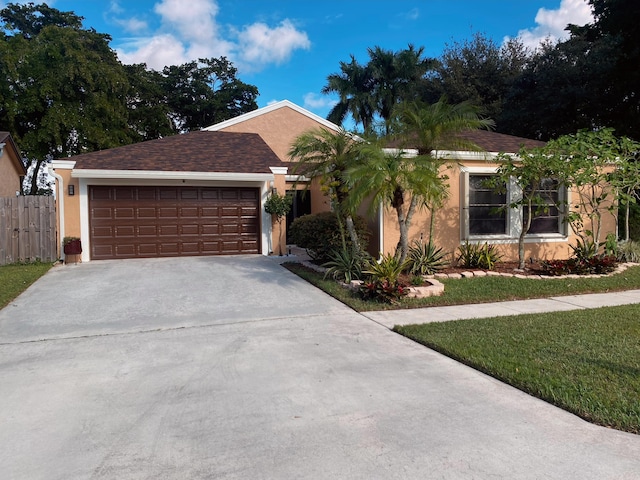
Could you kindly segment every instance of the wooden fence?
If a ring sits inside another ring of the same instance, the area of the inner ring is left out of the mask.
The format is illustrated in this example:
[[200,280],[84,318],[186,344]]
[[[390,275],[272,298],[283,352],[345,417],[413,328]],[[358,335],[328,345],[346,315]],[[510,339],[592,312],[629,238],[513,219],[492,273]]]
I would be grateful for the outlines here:
[[51,196],[16,196],[18,197],[0,198],[0,265],[4,265],[24,261],[33,261],[54,262],[57,258],[55,199]]

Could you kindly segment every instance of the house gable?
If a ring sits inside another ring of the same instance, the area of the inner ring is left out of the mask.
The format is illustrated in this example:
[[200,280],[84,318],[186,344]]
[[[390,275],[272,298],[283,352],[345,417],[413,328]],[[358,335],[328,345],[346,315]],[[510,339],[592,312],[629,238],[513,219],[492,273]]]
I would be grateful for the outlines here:
[[283,162],[289,162],[288,152],[295,138],[301,134],[311,129],[322,127],[330,130],[339,131],[340,127],[298,106],[287,100],[278,102],[206,128],[203,130],[210,131],[241,132],[259,134]]
[[21,180],[26,174],[26,170],[22,162],[22,155],[14,142],[9,132],[0,132],[0,197],[15,196],[21,189]]

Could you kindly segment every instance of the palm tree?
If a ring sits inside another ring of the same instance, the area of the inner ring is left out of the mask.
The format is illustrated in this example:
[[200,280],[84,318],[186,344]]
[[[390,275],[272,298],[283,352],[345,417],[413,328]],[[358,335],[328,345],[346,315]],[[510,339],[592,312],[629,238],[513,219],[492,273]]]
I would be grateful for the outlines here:
[[339,102],[333,107],[328,116],[328,120],[340,126],[349,113],[356,123],[361,123],[366,132],[371,128],[375,113],[375,106],[373,94],[373,80],[370,69],[365,66],[360,65],[352,55],[350,63],[340,62],[340,73],[330,74],[327,78],[327,85],[320,90],[324,94],[337,93],[340,98]]
[[370,59],[367,65],[371,71],[374,84],[373,93],[377,112],[383,120],[386,134],[390,134],[390,124],[398,103],[414,100],[415,90],[429,69],[433,68],[435,63],[433,59],[423,58],[424,46],[417,49],[409,43],[408,48],[397,52],[382,49],[378,46],[368,50]]
[[409,238],[409,230],[412,218],[417,209],[425,207],[432,211],[429,237],[431,242],[433,230],[434,210],[441,205],[448,194],[447,176],[441,172],[445,162],[437,156],[437,150],[446,149],[456,150],[462,147],[466,150],[480,150],[477,146],[457,135],[466,130],[490,127],[494,122],[479,117],[476,110],[468,104],[449,105],[444,98],[435,104],[427,105],[413,102],[399,106],[395,111],[394,128],[405,147],[409,145],[417,149],[417,155],[411,156],[403,150],[384,150],[371,144],[366,147],[367,163],[360,164],[348,170],[346,177],[352,189],[350,197],[350,201],[357,205],[367,197],[373,196],[372,208],[382,205],[389,205],[396,211],[400,236],[396,251],[401,261],[405,260],[408,252]]
[[340,72],[327,76],[327,84],[322,90],[323,94],[337,93],[340,99],[326,118],[337,124],[342,124],[347,115],[351,115],[355,122],[361,124],[365,132],[370,132],[376,118],[383,120],[387,134],[394,109],[400,102],[413,99],[420,82],[435,63],[434,59],[423,58],[424,47],[416,49],[412,44],[406,49],[395,52],[377,47],[368,49],[369,60],[366,65],[360,65],[352,54],[350,62],[340,62]]
[[296,163],[293,169],[293,173],[314,179],[319,179],[322,190],[330,199],[333,209],[336,213],[340,222],[343,217],[346,221],[347,231],[354,246],[359,250],[360,248],[358,237],[353,222],[351,203],[347,202],[350,192],[344,176],[346,171],[362,162],[362,140],[343,129],[336,132],[321,128],[317,128],[305,132],[296,138],[288,153],[290,160]]

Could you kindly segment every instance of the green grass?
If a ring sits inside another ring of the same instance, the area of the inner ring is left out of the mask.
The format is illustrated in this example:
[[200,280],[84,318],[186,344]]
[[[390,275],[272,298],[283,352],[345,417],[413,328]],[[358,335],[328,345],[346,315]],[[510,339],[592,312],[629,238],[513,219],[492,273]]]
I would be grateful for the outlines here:
[[640,304],[600,309],[460,321],[396,327],[395,331],[416,341],[594,423],[640,435]]
[[287,268],[357,311],[364,311],[405,308],[410,308],[492,302],[591,293],[618,291],[640,288],[640,266],[634,266],[621,273],[602,278],[532,279],[524,279],[498,276],[442,280],[446,290],[442,296],[419,299],[404,299],[397,305],[364,301],[329,278],[324,279],[322,275],[298,264],[284,264]]
[[53,265],[49,263],[31,263],[27,264],[16,264],[0,266],[0,308],[4,307],[49,270]]

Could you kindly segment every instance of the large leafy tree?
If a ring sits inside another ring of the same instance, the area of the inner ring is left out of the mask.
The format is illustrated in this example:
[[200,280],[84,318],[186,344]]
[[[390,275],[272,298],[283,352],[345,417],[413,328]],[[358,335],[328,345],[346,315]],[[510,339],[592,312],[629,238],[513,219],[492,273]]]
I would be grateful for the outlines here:
[[124,65],[128,81],[129,90],[126,99],[128,114],[128,125],[135,142],[165,137],[177,133],[172,117],[172,112],[167,99],[168,93],[164,85],[165,78],[161,72],[147,69],[145,64]]
[[256,100],[258,93],[257,87],[242,82],[236,76],[237,70],[230,61],[223,57],[218,58],[204,58],[177,66],[165,67],[163,71],[163,80],[164,92],[171,114],[175,129],[179,131],[187,131],[199,129],[204,126],[214,124],[253,110],[257,108]]
[[[526,65],[531,53],[519,40],[513,38],[500,46],[490,38],[478,33],[469,40],[448,44],[439,58],[425,90],[422,94],[425,101],[434,102],[444,95],[453,103],[469,102],[482,107],[484,113],[490,118],[498,118],[502,111],[504,100],[514,80],[518,78]],[[500,131],[501,125],[496,127]]]
[[627,135],[640,141],[640,71],[637,67],[640,63],[640,31],[637,20],[640,16],[640,3],[635,0],[589,0],[595,17],[595,22],[585,28],[585,35],[591,40],[594,46],[609,45],[614,65],[604,75],[604,79],[608,84],[611,94],[607,99],[613,104],[613,108],[609,108],[610,116],[605,126],[613,127],[621,135]]
[[28,193],[38,194],[37,176],[43,162],[54,157],[62,157],[96,149],[113,147],[130,142],[127,125],[127,110],[123,101],[127,92],[127,78],[114,52],[110,49],[108,36],[81,27],[82,19],[70,12],[61,12],[44,5],[22,5],[10,4],[0,12],[3,34],[0,43],[0,74],[6,79],[0,100],[0,123],[6,126],[15,137],[33,173]]
[[[441,205],[448,193],[447,176],[443,171],[444,163],[438,155],[438,150],[464,148],[468,150],[480,150],[477,146],[462,137],[460,133],[471,129],[488,128],[494,124],[491,120],[481,118],[476,110],[470,103],[450,104],[443,98],[431,105],[418,102],[403,103],[394,109],[393,135],[402,148],[391,150],[379,149],[373,144],[366,149],[367,161],[350,168],[347,175],[351,194],[350,201],[357,205],[366,199],[372,197],[372,209],[382,205],[390,206],[396,213],[400,235],[395,254],[404,262],[409,249],[409,231],[413,216],[418,209],[426,207],[431,210],[430,242],[433,232],[433,211]],[[407,148],[417,149],[417,155],[407,155]]]
[[163,72],[148,70],[144,64],[123,66],[109,45],[110,37],[82,27],[82,18],[71,12],[63,12],[47,6],[30,4],[9,4],[0,11],[0,75],[6,80],[0,83],[0,125],[11,132],[19,145],[32,175],[26,194],[38,194],[43,164],[51,159],[157,138],[199,128],[228,119],[256,108],[257,88],[237,80],[235,67],[225,58],[202,59],[179,66],[166,67]]

